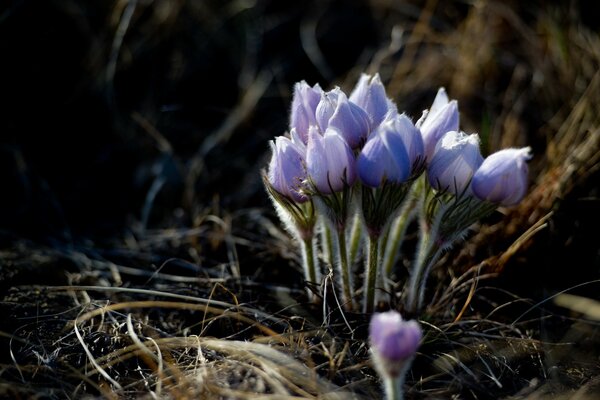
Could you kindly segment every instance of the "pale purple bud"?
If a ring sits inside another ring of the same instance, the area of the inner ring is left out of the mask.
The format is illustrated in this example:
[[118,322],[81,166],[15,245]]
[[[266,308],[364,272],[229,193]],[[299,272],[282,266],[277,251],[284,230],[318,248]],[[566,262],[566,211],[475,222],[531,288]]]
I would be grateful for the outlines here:
[[459,127],[459,118],[458,105],[456,100],[449,101],[444,88],[440,88],[429,111],[423,115],[423,116],[417,123],[422,135],[427,160],[430,161],[436,146],[440,139],[449,131],[458,131]]
[[316,111],[316,116],[319,126],[323,132],[328,128],[335,129],[347,142],[352,149],[358,148],[366,139],[369,133],[369,118],[365,111],[354,103],[349,102],[345,94],[338,88],[323,94]]
[[295,84],[291,109],[290,124],[290,130],[295,129],[297,133],[305,144],[306,142],[307,144],[309,127],[317,124],[315,114],[317,106],[321,98],[323,91],[317,83],[311,88],[304,80]]
[[394,126],[401,136],[408,155],[408,157],[411,167],[415,167],[417,163],[424,160],[424,144],[419,130],[405,114],[402,114],[394,118]]
[[395,311],[389,311],[387,312],[374,314],[370,321],[369,334],[371,349],[375,357],[374,361],[383,363],[385,366],[375,366],[394,376],[393,372],[399,368],[398,364],[402,364],[406,361],[412,359],[416,353],[423,335],[419,325],[415,320],[404,321],[399,313]]
[[472,191],[478,198],[503,205],[508,206],[516,204],[521,201],[526,192],[528,184],[528,167],[526,161],[531,158],[531,148],[527,147],[519,149],[504,149],[492,154],[485,159],[479,168],[475,173],[472,180]]
[[360,180],[367,186],[375,188],[380,186],[385,181],[389,181],[395,183],[400,183],[406,181],[410,175],[412,165],[402,136],[395,125],[396,119],[385,121],[373,132],[358,157],[357,162],[357,170]]
[[467,190],[469,184],[475,172],[483,162],[479,147],[479,139],[477,134],[468,135],[463,132],[452,131],[445,134],[437,145],[434,152],[428,167],[428,179],[431,186],[438,190],[448,191],[455,194],[461,194]]
[[268,169],[268,178],[269,182],[274,189],[282,195],[299,203],[307,201],[307,197],[301,191],[304,182],[306,178],[306,172],[304,164],[304,154],[303,149],[299,147],[286,137],[280,136],[270,143],[273,154]]
[[350,186],[356,181],[355,161],[352,151],[349,146],[340,134],[335,129],[327,129],[322,137],[314,126],[309,129],[309,138],[307,148],[306,158],[307,172],[318,191],[324,194],[329,194],[343,190],[345,184]]
[[395,104],[386,96],[385,89],[381,81],[379,74],[376,74],[372,77],[366,74],[362,74],[358,81],[349,98],[351,102],[361,107],[369,116],[372,128],[376,127],[389,115],[397,114],[397,110]]

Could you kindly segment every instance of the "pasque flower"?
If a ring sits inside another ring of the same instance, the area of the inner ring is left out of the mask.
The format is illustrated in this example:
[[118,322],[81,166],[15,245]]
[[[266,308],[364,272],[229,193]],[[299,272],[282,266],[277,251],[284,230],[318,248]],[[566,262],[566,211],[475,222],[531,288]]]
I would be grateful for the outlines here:
[[301,191],[302,185],[306,178],[306,172],[304,164],[304,150],[289,139],[283,136],[278,136],[275,140],[270,142],[272,151],[272,155],[268,170],[268,180],[272,187],[283,196],[300,203],[304,202],[308,199]]
[[477,134],[468,135],[463,132],[452,131],[445,134],[437,145],[429,164],[428,169],[428,179],[431,186],[438,190],[447,191],[456,195],[462,194],[466,191],[475,172],[483,162],[479,147],[479,139]]
[[357,171],[360,179],[367,186],[375,188],[380,186],[384,180],[395,183],[405,182],[411,174],[413,166],[417,160],[423,156],[423,144],[419,132],[406,115],[402,114],[385,121],[373,132],[357,158]]
[[345,185],[351,186],[356,181],[355,162],[353,154],[349,146],[342,136],[334,128],[328,128],[322,137],[318,132],[316,127],[312,126],[309,129],[309,135],[306,153],[306,159],[307,171],[310,178],[315,187],[320,193],[325,194],[341,191]]
[[516,204],[521,201],[527,191],[528,167],[526,161],[531,158],[531,149],[527,147],[519,149],[504,149],[492,154],[485,159],[473,177],[472,182],[472,191],[478,198],[503,205],[508,206]]
[[352,149],[358,148],[366,139],[370,130],[370,124],[368,115],[361,107],[349,101],[345,93],[338,88],[336,88],[328,92],[322,94],[321,99],[316,109],[316,120],[322,132],[325,132],[329,128],[335,129],[347,142]]
[[397,109],[394,103],[386,96],[385,89],[378,74],[371,76],[363,73],[349,97],[350,101],[356,104],[366,111],[369,116],[372,128],[377,127],[388,116],[392,116],[397,113]]
[[308,137],[308,131],[310,126],[316,126],[317,124],[315,113],[323,92],[320,86],[316,84],[311,88],[304,80],[295,84],[290,117],[290,131],[294,129],[304,143],[307,143]]
[[413,320],[407,321],[403,320],[400,314],[395,311],[389,311],[387,312],[374,314],[370,322],[369,333],[370,343],[375,365],[380,374],[390,377],[396,377],[403,369],[407,362],[410,362],[415,355],[420,343],[422,336],[422,331],[418,323]]
[[440,87],[429,111],[425,112],[422,118],[417,122],[417,126],[420,130],[422,134],[426,158],[430,161],[433,155],[436,146],[440,139],[449,131],[458,131],[459,127],[459,117],[458,106],[456,100],[449,101],[449,100],[444,88]]

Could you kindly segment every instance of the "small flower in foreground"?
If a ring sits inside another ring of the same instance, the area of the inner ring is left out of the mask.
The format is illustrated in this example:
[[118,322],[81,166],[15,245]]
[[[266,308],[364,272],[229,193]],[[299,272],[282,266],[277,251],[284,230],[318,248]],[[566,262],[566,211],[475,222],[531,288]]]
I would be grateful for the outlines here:
[[277,192],[286,197],[300,203],[306,201],[307,197],[300,191],[303,182],[306,178],[306,173],[304,165],[304,150],[285,137],[279,135],[275,140],[270,142],[273,154],[268,169],[268,181]]
[[324,132],[328,128],[336,129],[340,135],[344,138],[352,149],[358,148],[366,139],[370,131],[369,118],[366,112],[360,106],[348,101],[347,97],[338,87],[331,91],[322,94],[321,100],[316,109],[316,118],[320,129]]
[[316,109],[321,97],[323,91],[317,83],[311,88],[304,80],[295,84],[290,117],[290,130],[295,129],[297,133],[305,144],[306,142],[307,144],[309,127],[317,124],[315,116]]
[[436,147],[428,167],[428,179],[431,186],[438,190],[448,191],[456,195],[463,193],[467,188],[475,172],[483,162],[479,147],[479,139],[477,134],[468,135],[463,132],[452,131],[445,134]]
[[485,159],[473,177],[472,184],[473,193],[480,199],[507,206],[514,205],[521,201],[525,194],[527,189],[528,167],[526,163],[531,157],[531,149],[527,147],[519,149],[504,149],[492,154]]
[[362,74],[358,82],[349,97],[350,101],[356,104],[366,111],[371,121],[371,127],[375,128],[388,116],[397,113],[396,105],[386,96],[385,90],[378,73],[372,77],[366,74]]
[[440,88],[429,111],[417,122],[417,126],[421,131],[427,160],[431,160],[437,144],[442,137],[449,131],[458,131],[459,127],[459,117],[458,106],[456,100],[449,101],[449,100],[444,88]]
[[357,170],[360,180],[367,186],[375,188],[379,187],[386,180],[395,183],[401,183],[408,179],[411,167],[407,151],[401,137],[396,130],[392,121],[389,121],[381,125],[374,131],[359,155],[357,161]]
[[378,371],[383,375],[395,377],[401,372],[406,363],[412,360],[419,346],[422,336],[422,331],[418,323],[414,320],[404,321],[399,313],[395,311],[389,311],[387,312],[374,314],[371,320],[369,330],[369,334],[371,349],[374,359],[374,364]]
[[318,191],[324,194],[329,194],[343,190],[344,185],[351,186],[356,179],[355,164],[354,157],[350,148],[342,136],[334,129],[327,129],[322,137],[314,126],[309,129],[309,134],[306,157],[307,173]]

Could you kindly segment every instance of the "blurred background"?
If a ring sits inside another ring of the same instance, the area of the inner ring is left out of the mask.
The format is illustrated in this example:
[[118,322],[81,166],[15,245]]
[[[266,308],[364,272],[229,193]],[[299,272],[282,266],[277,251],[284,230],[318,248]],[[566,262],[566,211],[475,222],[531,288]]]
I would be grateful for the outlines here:
[[[485,270],[501,274],[498,283],[523,296],[541,299],[578,284],[575,294],[597,300],[600,271],[600,195],[598,191],[600,156],[600,12],[592,1],[462,1],[326,0],[322,1],[48,0],[0,1],[0,241],[3,251],[0,262],[1,289],[6,290],[16,284],[40,283],[45,273],[60,283],[64,275],[44,271],[29,257],[38,249],[105,249],[153,239],[158,232],[201,229],[211,214],[228,223],[226,228],[254,244],[241,243],[241,275],[252,275],[265,264],[293,258],[267,223],[277,224],[259,176],[270,157],[268,140],[286,131],[293,84],[300,80],[350,90],[362,72],[379,72],[391,98],[416,121],[441,85],[459,102],[462,130],[481,134],[483,155],[501,148],[531,146],[535,157],[530,164],[531,192],[522,204],[493,218],[463,247],[442,260],[460,272],[482,262]],[[190,234],[183,239],[185,246],[164,240],[159,250],[163,257],[180,257],[191,262],[212,257],[216,263],[230,256],[224,234],[210,233],[203,248]],[[262,279],[278,273],[270,270]]]

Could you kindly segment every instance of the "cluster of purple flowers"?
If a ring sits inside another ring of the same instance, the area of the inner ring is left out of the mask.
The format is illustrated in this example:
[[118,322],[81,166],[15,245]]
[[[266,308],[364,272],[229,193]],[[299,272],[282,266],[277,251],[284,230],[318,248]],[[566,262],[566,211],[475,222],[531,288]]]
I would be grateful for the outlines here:
[[289,136],[279,136],[272,142],[273,154],[268,171],[268,179],[274,190],[296,202],[306,202],[314,188],[323,195],[341,191],[345,185],[351,186],[358,180],[364,185],[374,188],[380,187],[384,182],[401,183],[409,179],[419,160],[427,160],[427,174],[430,185],[435,189],[449,191],[455,194],[462,193],[471,184],[472,194],[478,198],[504,205],[518,204],[527,189],[527,166],[525,162],[529,157],[528,149],[506,149],[493,154],[484,160],[480,152],[478,135],[467,135],[459,130],[459,115],[457,101],[449,101],[444,89],[440,88],[431,107],[415,125],[407,115],[398,113],[396,106],[387,96],[379,76],[362,75],[358,83],[348,98],[339,87],[325,93],[318,84],[311,87],[303,81],[295,85],[291,112]]
[[[364,311],[372,311],[376,301],[375,286],[385,287],[391,276],[382,276],[380,265],[394,264],[399,240],[392,240],[393,246],[386,242],[390,237],[397,238],[391,227],[398,226],[399,233],[416,214],[421,220],[421,241],[408,290],[408,308],[417,311],[421,306],[425,278],[442,251],[464,236],[467,227],[499,205],[508,206],[516,204],[524,197],[527,187],[529,148],[500,150],[484,159],[480,151],[480,141],[477,134],[466,134],[459,129],[459,113],[457,101],[449,99],[444,89],[440,88],[429,110],[415,124],[405,113],[399,113],[395,103],[388,97],[378,74],[372,76],[363,74],[348,97],[339,87],[325,92],[318,84],[311,86],[303,81],[295,84],[290,116],[289,132],[271,142],[272,156],[265,179],[265,183],[279,213],[291,232],[303,241],[304,249],[311,252],[303,255],[307,280],[321,276],[316,265],[319,259],[313,241],[319,220],[324,220],[325,229],[335,230],[339,244],[322,250],[324,255],[336,250],[344,302],[352,309],[353,283],[349,276],[355,244],[367,239],[364,300]],[[354,224],[353,238],[346,244],[346,222]],[[412,211],[421,203],[419,212]],[[465,201],[452,201],[455,197]]]

